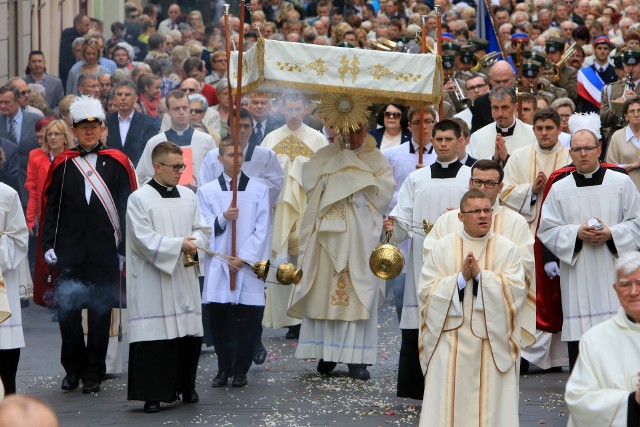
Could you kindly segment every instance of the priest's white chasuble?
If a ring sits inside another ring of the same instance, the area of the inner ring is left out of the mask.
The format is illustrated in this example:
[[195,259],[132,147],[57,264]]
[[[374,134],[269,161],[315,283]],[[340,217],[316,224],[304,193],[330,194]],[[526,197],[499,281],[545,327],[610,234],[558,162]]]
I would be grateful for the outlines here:
[[378,302],[382,295],[383,282],[370,272],[368,258],[379,241],[383,215],[391,199],[395,185],[389,164],[374,144],[366,141],[363,147],[355,151],[343,149],[339,144],[333,144],[319,150],[303,168],[302,181],[307,197],[307,205],[300,225],[300,259],[304,275],[301,282],[294,290],[288,314],[303,319],[296,357],[303,358],[315,358],[344,363],[375,363],[377,350],[377,316]]
[[[538,237],[548,250],[559,258],[563,316],[562,341],[578,341],[588,329],[616,315],[620,306],[618,298],[611,285],[617,276],[614,263],[617,253],[638,250],[640,239],[640,195],[628,175],[600,167],[596,172],[586,175],[575,172],[553,184],[542,207]],[[612,235],[610,243],[595,246],[577,239],[578,229],[585,222],[595,217],[610,228]],[[611,252],[614,247],[616,254]]]
[[[471,238],[464,231],[447,236],[436,242],[425,261],[420,280],[421,321],[419,346],[422,369],[425,374],[425,388],[420,422],[420,426],[487,426],[518,426],[520,335],[519,313],[527,294],[524,272],[516,245],[504,237],[490,233],[481,238]],[[463,291],[459,291],[458,276],[462,268],[462,262],[469,252],[473,253],[481,270],[479,280],[469,279]]]
[[195,267],[185,267],[181,247],[185,236],[196,237],[195,244],[202,247],[207,244],[211,230],[201,216],[195,194],[188,187],[176,186],[180,194],[180,198],[163,198],[156,189],[147,184],[130,195],[127,206],[127,243],[126,247],[127,263],[127,299],[129,315],[130,342],[165,340],[188,336],[202,336],[201,299],[198,277]]
[[570,413],[568,427],[598,427],[602,426],[627,427],[627,412],[629,394],[637,390],[638,382],[637,374],[640,370],[640,324],[631,322],[621,308],[613,318],[594,327],[584,334],[580,343],[580,353],[575,367],[567,383],[565,397]]
[[[401,187],[398,195],[397,204],[390,215],[398,218],[394,225],[394,240],[399,241],[412,238],[410,255],[407,261],[407,272],[400,329],[418,329],[419,325],[418,284],[423,262],[423,256],[422,251],[424,239],[422,224],[424,219],[432,224],[448,209],[459,206],[461,198],[468,189],[470,174],[470,168],[459,164],[456,159],[456,163],[445,165],[437,162],[428,167],[411,172]],[[402,228],[402,223],[416,225],[420,231],[407,231]],[[457,172],[449,177],[441,179],[439,177],[446,173],[448,168],[457,168]]]
[[281,166],[286,177],[288,173],[292,163],[297,157],[301,156],[309,158],[319,149],[327,145],[327,141],[321,133],[303,123],[297,130],[291,130],[286,124],[266,135],[261,146],[272,150],[276,153]]
[[535,144],[517,149],[512,153],[504,169],[504,187],[500,197],[503,204],[524,216],[528,223],[532,233],[535,233],[542,204],[542,193],[534,195],[532,191],[532,185],[536,180],[539,172],[543,172],[547,178],[556,170],[571,163],[568,148],[558,142],[551,150],[543,150],[536,141]]

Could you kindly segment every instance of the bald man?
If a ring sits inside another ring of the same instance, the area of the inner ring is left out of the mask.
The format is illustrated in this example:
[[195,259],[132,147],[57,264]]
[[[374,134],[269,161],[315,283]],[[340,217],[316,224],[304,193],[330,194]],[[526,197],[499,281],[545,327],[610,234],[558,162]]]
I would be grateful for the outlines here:
[[55,412],[41,400],[27,395],[11,395],[0,402],[0,427],[28,427],[32,426],[47,427],[59,427],[59,423]]

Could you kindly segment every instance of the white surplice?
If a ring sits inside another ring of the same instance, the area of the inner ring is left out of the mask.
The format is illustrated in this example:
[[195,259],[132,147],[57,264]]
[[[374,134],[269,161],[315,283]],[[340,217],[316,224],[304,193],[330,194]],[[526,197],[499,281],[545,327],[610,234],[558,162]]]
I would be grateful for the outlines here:
[[29,271],[27,255],[29,234],[19,197],[16,191],[4,183],[0,183],[0,270],[3,276],[11,313],[10,317],[4,322],[0,324],[0,350],[21,348],[25,346],[22,324],[20,297],[20,286],[26,287],[32,283]]
[[[236,223],[236,256],[251,264],[267,259],[269,255],[269,245],[268,232],[270,216],[269,192],[267,186],[257,180],[249,178],[246,188],[242,189],[239,181],[237,196],[238,219]],[[203,303],[227,303],[260,306],[265,305],[264,284],[247,265],[235,274],[235,290],[230,289],[230,275],[227,262],[217,257],[205,255],[204,259],[205,275],[205,282],[203,290]],[[233,194],[228,183],[229,178],[224,175],[226,190],[219,184],[219,179],[214,180],[198,189],[197,195],[203,217],[213,230],[211,237],[206,246],[209,250],[230,256],[232,244],[232,223],[223,219],[223,214],[230,206]]]
[[573,371],[567,383],[565,397],[570,414],[568,427],[599,427],[603,426],[620,427],[627,427],[628,396],[637,389],[637,374],[640,370],[640,324],[631,322],[622,308],[613,318],[595,326],[583,335],[580,344],[580,353]]
[[197,267],[184,267],[184,259],[181,249],[184,237],[191,236],[196,237],[195,244],[202,247],[207,244],[211,230],[200,213],[195,194],[186,187],[177,186],[180,198],[162,198],[156,189],[147,184],[130,195],[127,206],[127,304],[129,317],[130,342],[165,340],[188,336],[203,336],[201,301]]
[[[420,280],[421,319],[419,348],[425,383],[420,426],[518,426],[520,334],[519,311],[526,298],[525,276],[516,245],[502,236],[489,233],[481,238],[471,238],[464,231],[451,234],[436,242],[425,261]],[[474,277],[467,281],[462,302],[458,293],[461,264],[469,251],[473,253],[481,270],[477,287],[477,297],[473,295]]]
[[[467,153],[471,156],[477,159],[488,159],[492,158],[495,152],[495,143],[497,134],[496,123],[493,122],[471,134],[470,143],[467,148]],[[536,139],[531,126],[515,118],[516,123],[513,135],[504,137],[504,139],[508,154],[512,154],[516,149],[534,144]]]
[[[443,179],[432,179],[431,174],[431,167],[425,167],[411,172],[401,187],[398,195],[397,204],[390,215],[397,217],[400,221],[409,222],[422,229],[423,219],[433,223],[449,208],[459,206],[460,199],[468,190],[471,169],[463,165],[459,170],[455,178]],[[411,244],[410,255],[406,264],[407,271],[400,329],[418,329],[419,325],[418,284],[423,262],[423,249],[424,236],[420,233],[405,230],[395,221],[393,237],[397,242],[411,237]]]
[[636,187],[627,175],[611,170],[606,171],[601,185],[577,187],[574,176],[577,172],[554,183],[549,192],[542,209],[538,236],[541,241],[559,260],[563,316],[562,341],[579,341],[583,333],[592,327],[614,316],[620,306],[618,298],[611,285],[615,281],[616,273],[614,265],[615,258],[606,243],[596,246],[583,242],[580,252],[574,252],[579,227],[590,218],[598,217],[611,230],[612,238],[618,253],[637,250],[640,239],[640,198]]
[[[508,208],[502,206],[496,201],[493,208],[491,232],[506,238],[518,246],[520,258],[525,272],[525,276],[528,287],[527,298],[520,311],[520,322],[522,329],[521,333],[522,347],[529,347],[534,343],[536,332],[536,298],[534,253],[533,249],[534,237],[529,230],[526,220],[519,214]],[[463,225],[458,217],[459,209],[454,209],[443,214],[436,222],[432,230],[425,238],[423,248],[423,257],[426,259],[434,244],[441,239],[452,233],[460,233],[463,229]]]

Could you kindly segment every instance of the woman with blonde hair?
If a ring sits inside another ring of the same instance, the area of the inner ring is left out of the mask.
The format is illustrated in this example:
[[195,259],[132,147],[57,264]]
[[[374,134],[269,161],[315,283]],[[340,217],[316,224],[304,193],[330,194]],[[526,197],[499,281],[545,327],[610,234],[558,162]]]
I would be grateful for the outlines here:
[[66,94],[72,94],[79,95],[77,81],[81,74],[91,74],[96,75],[107,74],[111,74],[110,70],[100,65],[99,62],[101,51],[99,41],[90,37],[83,43],[81,51],[83,64],[80,67],[72,68],[69,73],[66,86]]
[[70,114],[70,106],[75,100],[77,96],[71,94],[64,97],[60,102],[58,107],[60,119],[63,120],[69,129],[71,128],[73,124]]
[[45,127],[45,134],[42,147],[34,149],[29,153],[29,157],[25,187],[28,193],[28,202],[26,212],[26,222],[31,234],[35,234],[35,228],[41,217],[42,213],[42,209],[41,202],[43,190],[50,166],[54,158],[67,149],[72,147],[72,136],[69,128],[63,120],[53,120]]
[[205,31],[205,27],[202,15],[200,11],[196,10],[190,12],[188,16],[188,23],[193,29],[197,36],[196,38],[200,40],[202,36],[204,36]]

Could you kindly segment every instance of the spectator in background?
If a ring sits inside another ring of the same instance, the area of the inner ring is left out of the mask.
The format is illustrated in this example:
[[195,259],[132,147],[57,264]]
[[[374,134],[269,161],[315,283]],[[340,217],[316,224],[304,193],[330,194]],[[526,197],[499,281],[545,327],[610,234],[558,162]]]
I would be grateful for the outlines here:
[[407,127],[407,121],[404,115],[404,107],[398,104],[387,104],[383,110],[378,115],[377,122],[380,127],[370,132],[370,133],[376,140],[377,147],[382,150],[396,146],[411,140],[411,133]]
[[46,73],[46,61],[43,52],[38,50],[34,50],[29,53],[28,62],[25,72],[25,81],[30,84],[35,83],[39,84],[45,88],[45,99],[50,108],[55,109],[64,96],[64,90],[60,79]]
[[210,57],[210,62],[212,70],[211,74],[205,77],[205,83],[212,86],[216,86],[217,82],[226,77],[227,73],[227,66],[226,51],[220,50],[213,53]]
[[210,85],[205,83],[205,68],[202,59],[194,56],[187,58],[183,65],[184,72],[187,78],[192,78],[198,81],[201,87],[201,92],[211,106],[218,104],[218,101],[215,89]]
[[82,46],[82,63],[78,68],[72,69],[69,73],[67,81],[66,90],[66,94],[79,94],[78,85],[78,79],[81,74],[92,74],[97,75],[105,73],[112,74],[109,70],[99,64],[101,50],[97,41],[93,39],[87,39]]
[[151,116],[151,117],[158,118],[160,113],[158,104],[161,98],[161,89],[162,79],[152,74],[144,74],[138,81],[137,85],[139,100],[139,104],[142,108],[142,112]]
[[[112,57],[118,68],[119,69],[126,69],[131,70],[132,66],[131,62],[133,58],[133,48],[130,50],[123,45],[127,42],[119,42],[113,50]],[[131,46],[127,44],[129,47]]]
[[70,107],[71,103],[75,100],[76,96],[71,94],[64,97],[59,105],[59,111],[60,119],[63,120],[69,129],[72,127],[72,121],[70,115]]
[[60,40],[59,59],[59,76],[63,84],[66,84],[67,78],[70,70],[76,61],[73,52],[72,44],[78,37],[82,37],[88,32],[90,25],[90,19],[87,15],[79,14],[73,19],[73,27],[67,28],[63,30]]
[[54,158],[65,150],[73,146],[73,142],[71,133],[64,120],[54,120],[48,117],[40,120],[36,125],[36,133],[43,132],[44,136],[41,147],[33,149],[29,154],[29,162],[27,168],[27,176],[25,185],[28,195],[28,200],[26,212],[26,220],[30,235],[35,235],[37,231],[36,227],[41,218],[42,212],[42,207],[41,203],[44,185],[45,184],[50,166]]
[[100,86],[97,75],[91,74],[81,74],[78,78],[78,89],[77,91],[79,95],[84,95],[91,96],[97,99],[100,99]]
[[167,10],[168,18],[162,21],[158,26],[158,32],[162,34],[166,35],[172,30],[177,29],[178,23],[178,18],[181,14],[181,10],[179,5],[174,3],[175,4],[171,4]]

